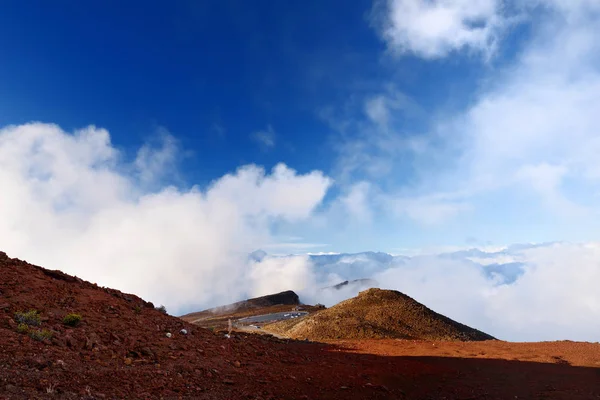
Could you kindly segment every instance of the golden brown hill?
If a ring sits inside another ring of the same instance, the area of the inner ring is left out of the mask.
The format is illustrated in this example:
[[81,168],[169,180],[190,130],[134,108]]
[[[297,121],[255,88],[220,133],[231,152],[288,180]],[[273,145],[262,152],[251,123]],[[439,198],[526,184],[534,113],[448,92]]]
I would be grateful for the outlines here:
[[433,311],[408,296],[396,291],[376,289],[370,289],[360,293],[357,297],[344,301],[330,308],[299,319],[283,321],[267,326],[265,330],[297,339],[323,340],[346,339],[392,338],[407,339],[457,341],[474,341],[493,340],[492,336],[457,322]]

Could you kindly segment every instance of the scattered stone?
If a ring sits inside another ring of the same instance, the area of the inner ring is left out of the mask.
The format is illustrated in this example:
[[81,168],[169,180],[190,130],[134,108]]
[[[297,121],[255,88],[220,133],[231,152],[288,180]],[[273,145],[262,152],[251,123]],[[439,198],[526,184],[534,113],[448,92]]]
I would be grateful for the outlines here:
[[140,349],[140,353],[144,356],[149,357],[153,357],[154,355],[154,354],[150,348],[145,347]]
[[238,361],[234,361],[233,365],[238,368],[242,367],[241,366],[241,363]]
[[125,365],[129,365],[128,366],[132,365],[133,361],[132,358],[125,358],[124,361]]
[[186,335],[188,334],[188,331],[185,329],[181,329],[180,332],[181,334]]
[[12,318],[8,317],[5,320],[5,325],[10,329],[16,329],[18,325]]
[[225,379],[226,380],[221,381],[225,384],[229,385],[233,385],[235,382],[231,380]]
[[5,390],[6,392],[15,394],[20,392],[20,391],[16,386],[9,384],[5,386]]
[[172,336],[173,335],[169,332],[167,332],[165,336],[168,338],[171,338]]
[[72,337],[73,336],[67,335],[69,336],[65,336],[65,341],[67,346],[74,349],[78,347],[78,343],[77,340]]

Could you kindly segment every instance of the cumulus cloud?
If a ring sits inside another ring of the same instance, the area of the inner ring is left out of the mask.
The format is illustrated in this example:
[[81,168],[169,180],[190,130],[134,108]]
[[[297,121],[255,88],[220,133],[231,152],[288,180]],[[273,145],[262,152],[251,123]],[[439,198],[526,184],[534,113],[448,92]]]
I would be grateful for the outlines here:
[[0,238],[4,252],[50,268],[55,268],[104,285],[139,294],[149,300],[166,304],[174,313],[191,305],[202,306],[222,304],[239,299],[249,293],[268,291],[269,283],[251,278],[270,266],[248,266],[248,254],[265,243],[271,242],[270,225],[277,220],[296,221],[307,218],[324,197],[331,181],[319,171],[301,175],[281,163],[269,173],[254,165],[248,165],[211,183],[206,189],[165,186],[149,191],[134,171],[156,175],[163,163],[172,157],[173,148],[169,143],[155,150],[144,146],[131,164],[112,146],[108,131],[92,126],[69,134],[55,125],[34,123],[25,125],[6,127],[0,130]]
[[412,53],[425,58],[431,59],[445,57],[451,52],[465,49],[480,53],[487,57],[494,53],[502,30],[507,22],[502,14],[503,8],[503,0],[387,0],[377,2],[374,11],[374,23],[391,51],[397,53]]

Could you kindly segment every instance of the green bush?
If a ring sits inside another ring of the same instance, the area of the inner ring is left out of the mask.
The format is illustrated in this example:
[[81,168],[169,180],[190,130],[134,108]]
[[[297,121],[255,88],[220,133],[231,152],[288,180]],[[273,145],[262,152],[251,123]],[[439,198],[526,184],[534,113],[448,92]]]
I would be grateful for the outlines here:
[[53,336],[53,332],[49,330],[45,329],[41,330],[31,330],[29,331],[29,335],[32,339],[40,341],[46,340],[50,340]]
[[15,318],[19,324],[25,324],[29,326],[39,326],[41,323],[41,319],[38,312],[35,310],[30,310],[27,312],[16,312],[15,314]]
[[156,311],[157,310],[165,314],[167,314],[167,311],[165,306],[164,305],[160,305],[162,306],[156,307]]
[[24,323],[20,323],[17,328],[17,332],[24,334],[29,332],[29,328],[30,329],[28,325]]
[[63,324],[73,327],[77,326],[81,321],[82,320],[82,316],[78,314],[72,313],[70,313],[63,318]]

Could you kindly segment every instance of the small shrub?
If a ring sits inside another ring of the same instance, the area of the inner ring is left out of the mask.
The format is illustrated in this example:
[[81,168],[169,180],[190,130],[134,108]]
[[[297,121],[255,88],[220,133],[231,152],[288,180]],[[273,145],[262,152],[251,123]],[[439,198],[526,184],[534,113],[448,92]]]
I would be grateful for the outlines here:
[[142,311],[142,307],[140,305],[136,305],[134,308],[134,313],[137,315],[141,314]]
[[53,332],[49,330],[45,329],[41,330],[31,330],[29,331],[29,335],[32,339],[40,341],[49,340],[53,337]]
[[81,321],[82,320],[82,316],[78,314],[72,313],[70,313],[63,318],[63,324],[73,327],[77,326]]
[[39,326],[41,323],[41,319],[38,312],[35,310],[31,310],[27,312],[16,312],[15,314],[15,318],[19,324],[25,324],[29,326]]
[[29,328],[30,329],[28,325],[24,323],[20,323],[17,328],[17,332],[24,334],[29,332]]
[[164,305],[160,305],[162,306],[156,307],[156,311],[157,310],[165,314],[167,314],[167,311],[165,306]]

